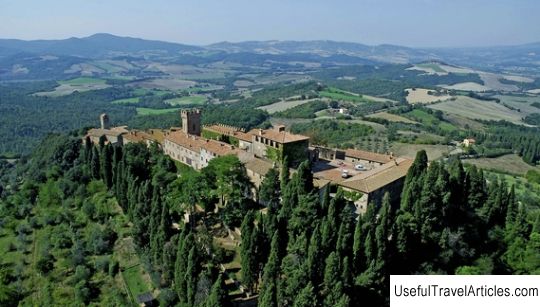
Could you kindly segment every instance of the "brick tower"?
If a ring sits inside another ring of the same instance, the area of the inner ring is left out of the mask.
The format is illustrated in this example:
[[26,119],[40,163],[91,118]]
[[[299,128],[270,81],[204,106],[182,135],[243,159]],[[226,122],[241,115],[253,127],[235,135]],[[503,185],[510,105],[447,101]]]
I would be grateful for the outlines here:
[[182,126],[182,130],[187,134],[200,136],[201,134],[201,121],[200,119],[201,115],[201,111],[198,109],[190,109],[188,110],[182,110],[181,112]]

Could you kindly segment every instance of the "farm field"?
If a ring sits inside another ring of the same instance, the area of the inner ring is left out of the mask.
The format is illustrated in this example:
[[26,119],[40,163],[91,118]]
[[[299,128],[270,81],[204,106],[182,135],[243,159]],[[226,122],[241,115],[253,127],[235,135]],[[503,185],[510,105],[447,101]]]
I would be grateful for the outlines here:
[[488,91],[492,89],[488,87],[474,82],[465,82],[463,83],[459,83],[452,85],[442,85],[441,87],[452,90],[473,91],[477,92]]
[[535,167],[528,164],[523,161],[522,158],[515,154],[510,154],[495,158],[466,159],[462,161],[465,163],[472,164],[484,169],[489,170],[493,170],[501,172],[507,172],[518,175],[523,175],[529,170],[535,170],[540,171],[540,167]]
[[168,78],[158,78],[156,79],[132,82],[131,85],[146,89],[150,89],[171,90],[175,91],[178,90],[184,90],[196,86],[197,83],[193,81],[180,79]]
[[176,98],[165,100],[165,103],[172,105],[170,106],[190,105],[201,105],[205,103],[206,103],[207,99],[205,96],[188,96],[184,97]]
[[363,103],[365,103],[372,102],[368,99],[367,99],[361,95],[344,91],[336,88],[329,87],[327,90],[319,92],[320,96],[340,101],[345,101]]
[[400,122],[412,124],[416,124],[417,122],[402,116],[385,112],[379,112],[381,113],[377,113],[366,116],[368,117],[385,119],[391,122]]
[[118,99],[111,102],[114,104],[124,104],[137,103],[141,100],[140,99],[139,97],[134,97],[130,98]]
[[301,105],[305,104],[312,101],[318,100],[318,98],[313,98],[315,99],[298,100],[294,100],[288,101],[283,100],[272,104],[259,107],[257,108],[263,110],[264,110],[271,114],[278,112],[284,111],[291,108]]
[[430,161],[431,160],[435,160],[441,158],[444,154],[449,152],[453,148],[446,145],[430,145],[420,144],[398,143],[391,143],[390,148],[394,155],[399,156],[404,156],[408,157],[413,158],[415,157],[417,152],[421,150],[425,150]]
[[33,94],[39,96],[51,96],[51,97],[67,95],[71,94],[76,91],[81,92],[93,90],[98,90],[107,88],[112,86],[106,84],[106,80],[102,79],[83,77],[73,79],[69,80],[58,81],[59,85],[53,91],[45,92],[40,92]]
[[428,106],[428,108],[442,111],[451,114],[455,114],[470,119],[493,120],[506,120],[518,124],[522,124],[521,120],[522,116],[521,114],[495,102],[489,101],[484,101],[464,96],[459,96],[456,100],[439,103]]
[[148,115],[156,115],[168,113],[176,111],[177,111],[181,108],[172,108],[162,109],[142,108],[136,108],[137,114],[138,115],[143,115],[141,116]]
[[540,113],[540,108],[531,105],[532,103],[536,103],[540,104],[540,97],[536,96],[524,96],[502,95],[494,96],[502,101],[501,103],[508,105],[514,108],[519,109],[523,116],[528,115],[534,113]]
[[414,89],[406,89],[407,95],[406,99],[408,103],[413,104],[427,104],[439,101],[444,101],[448,100],[452,98],[452,96],[445,94],[438,96],[429,94],[432,92],[437,92],[434,90],[419,88]]
[[449,123],[440,120],[432,114],[419,109],[416,109],[404,114],[404,116],[428,126],[436,125],[444,131],[450,132],[458,129],[453,125]]

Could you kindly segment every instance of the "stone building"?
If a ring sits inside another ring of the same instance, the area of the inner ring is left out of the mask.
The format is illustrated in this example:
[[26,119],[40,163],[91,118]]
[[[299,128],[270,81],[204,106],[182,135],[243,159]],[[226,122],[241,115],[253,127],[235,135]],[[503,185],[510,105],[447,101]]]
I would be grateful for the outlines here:
[[285,156],[291,165],[296,165],[309,158],[309,137],[290,133],[286,131],[284,126],[279,126],[273,129],[254,129],[247,133],[251,135],[252,141],[251,150],[255,156],[262,158],[266,158],[276,162],[281,162]]
[[201,136],[201,111],[198,109],[191,109],[187,110],[181,110],[182,126],[182,130],[187,134]]
[[346,149],[345,152],[345,161],[357,164],[361,164],[367,169],[372,169],[376,167],[380,166],[393,160],[393,155],[382,154],[360,150],[354,149]]
[[100,144],[101,140],[105,144],[111,144],[117,146],[122,146],[124,141],[123,136],[128,133],[128,131],[125,126],[111,128],[109,118],[107,114],[104,113],[100,115],[100,128],[89,129],[84,139],[89,138],[92,143],[96,144]]
[[379,206],[382,202],[383,197],[386,192],[389,192],[391,203],[396,203],[399,199],[403,186],[405,177],[414,160],[404,158],[397,158],[378,167],[344,180],[338,183],[345,191],[359,192],[362,196],[354,201],[357,208],[358,213],[366,212],[368,204]]

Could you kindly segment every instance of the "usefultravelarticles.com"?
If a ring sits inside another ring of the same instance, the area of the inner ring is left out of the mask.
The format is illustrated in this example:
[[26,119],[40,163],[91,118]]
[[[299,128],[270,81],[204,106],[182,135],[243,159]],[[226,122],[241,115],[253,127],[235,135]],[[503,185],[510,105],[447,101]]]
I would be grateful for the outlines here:
[[513,292],[512,289],[505,287],[499,287],[496,285],[489,286],[485,285],[480,286],[470,285],[466,285],[459,287],[445,287],[435,284],[430,285],[419,285],[416,287],[408,287],[401,285],[394,285],[393,292],[396,297],[409,296],[413,297],[416,296],[433,296],[448,297],[452,296],[465,297],[471,296],[480,297],[494,297],[498,296],[502,297],[517,296],[539,296],[539,289],[535,287],[515,288]]
[[469,307],[496,307],[500,306],[533,307],[540,307],[540,275],[391,275],[389,289],[391,307],[406,307],[410,306],[419,307],[443,307],[448,306]]

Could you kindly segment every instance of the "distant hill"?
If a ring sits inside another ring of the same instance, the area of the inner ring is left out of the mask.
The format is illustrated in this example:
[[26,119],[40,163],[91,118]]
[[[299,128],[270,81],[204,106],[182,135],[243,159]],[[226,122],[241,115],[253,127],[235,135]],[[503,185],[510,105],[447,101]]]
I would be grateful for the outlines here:
[[[204,46],[197,46],[127,37],[123,37],[103,33],[81,38],[72,38],[60,40],[36,40],[28,41],[12,39],[0,39],[0,59],[21,54],[72,56],[93,59],[109,57],[128,56],[161,58],[168,61],[174,58],[175,63],[190,64],[202,64],[211,62],[232,60],[237,63],[253,65],[268,62],[285,62],[290,61],[305,62],[314,61],[322,63],[365,64],[384,63],[417,63],[427,61],[438,61],[490,71],[501,71],[540,76],[540,43],[536,43],[514,46],[470,48],[413,48],[386,44],[371,46],[358,43],[324,40],[302,41],[266,41],[222,42]],[[11,69],[11,66],[2,69]]]
[[134,54],[144,52],[165,52],[171,54],[177,54],[202,50],[201,47],[192,46],[181,44],[127,37],[121,37],[104,33],[82,38],[71,38],[60,40],[36,40],[28,41],[12,39],[0,39],[0,55],[11,55],[22,52],[38,54],[45,54],[64,55],[94,58],[98,58],[110,55],[129,54]]
[[252,41],[235,43],[227,42],[222,42],[206,46],[210,49],[220,50],[232,53],[241,52],[249,52],[263,54],[277,54],[302,53],[317,54],[323,56],[329,56],[338,54],[364,58],[377,61],[397,63],[406,63],[419,61],[429,59],[437,59],[436,55],[424,51],[406,47],[390,45],[385,45],[371,46],[358,43],[329,41],[330,40],[317,40],[313,41]]

